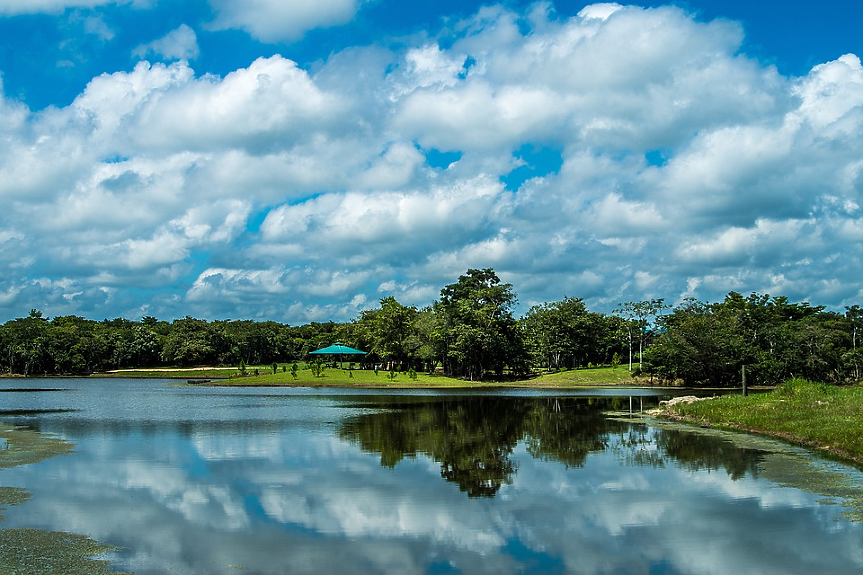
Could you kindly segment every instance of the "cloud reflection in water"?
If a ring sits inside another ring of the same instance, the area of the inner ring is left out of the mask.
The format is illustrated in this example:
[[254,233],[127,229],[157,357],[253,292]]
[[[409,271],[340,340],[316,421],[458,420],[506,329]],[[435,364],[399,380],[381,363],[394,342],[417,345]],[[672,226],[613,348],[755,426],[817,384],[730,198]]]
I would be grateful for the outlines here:
[[[544,398],[486,397],[419,397],[383,405],[374,397],[357,403],[320,399],[333,410],[322,425],[287,418],[245,422],[211,420],[179,425],[164,421],[145,428],[137,424],[108,426],[69,417],[42,421],[44,427],[79,444],[75,454],[0,473],[0,484],[26,486],[34,495],[30,502],[9,510],[4,526],[28,526],[76,532],[122,548],[114,556],[118,566],[142,575],[168,573],[248,573],[419,573],[442,572],[487,573],[559,572],[596,573],[846,573],[863,571],[863,527],[842,519],[839,505],[823,505],[821,496],[763,479],[761,472],[769,452],[764,449],[738,447],[723,439],[607,419],[586,406],[586,400],[571,398],[555,405]],[[475,485],[494,485],[493,492],[475,491]],[[788,452],[781,457],[807,459]]]

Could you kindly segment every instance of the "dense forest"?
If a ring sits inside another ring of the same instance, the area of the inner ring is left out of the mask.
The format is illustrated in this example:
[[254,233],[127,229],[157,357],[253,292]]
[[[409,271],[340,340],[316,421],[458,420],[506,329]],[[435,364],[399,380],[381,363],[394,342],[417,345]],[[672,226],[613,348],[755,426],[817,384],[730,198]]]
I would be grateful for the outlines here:
[[589,311],[580,297],[532,306],[522,318],[513,317],[517,296],[511,284],[502,283],[492,269],[471,269],[440,291],[440,298],[424,308],[403,305],[390,296],[381,300],[379,308],[363,311],[357,319],[343,323],[329,322],[292,326],[271,321],[231,320],[209,321],[187,317],[169,322],[151,317],[96,321],[74,316],[45,317],[37,310],[0,326],[0,371],[8,374],[39,375],[89,374],[119,368],[212,365],[267,365],[308,360],[308,353],[338,341],[370,352],[362,359],[366,366],[377,365],[395,369],[439,370],[446,374],[473,380],[510,377],[526,377],[541,370],[557,370],[607,364],[622,365],[663,382],[699,386],[722,387],[739,385],[744,372],[750,385],[772,385],[794,376],[840,384],[860,381],[862,359],[857,340],[863,317],[859,306],[846,307],[843,314],[769,295],[729,293],[722,302],[711,303],[689,300],[672,309],[661,300],[622,303],[609,315]]

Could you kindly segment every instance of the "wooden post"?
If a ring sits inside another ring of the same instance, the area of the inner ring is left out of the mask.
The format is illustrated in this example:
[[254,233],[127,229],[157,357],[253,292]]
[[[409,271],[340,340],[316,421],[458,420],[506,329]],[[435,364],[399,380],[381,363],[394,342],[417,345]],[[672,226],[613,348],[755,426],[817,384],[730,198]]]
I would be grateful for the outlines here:
[[747,396],[748,394],[746,376],[746,372],[745,365],[743,365],[741,369],[742,381],[742,390],[743,396]]

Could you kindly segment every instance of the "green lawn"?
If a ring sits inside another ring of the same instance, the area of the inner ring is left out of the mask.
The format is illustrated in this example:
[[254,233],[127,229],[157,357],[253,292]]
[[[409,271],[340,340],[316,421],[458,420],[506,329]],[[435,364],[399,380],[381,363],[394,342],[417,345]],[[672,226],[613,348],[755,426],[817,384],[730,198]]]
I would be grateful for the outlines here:
[[236,373],[230,379],[214,382],[223,385],[258,386],[282,386],[286,385],[303,386],[388,387],[392,388],[413,387],[465,387],[473,384],[461,380],[440,375],[432,375],[417,372],[415,380],[410,378],[407,373],[395,373],[393,378],[389,372],[368,370],[331,368],[325,368],[320,376],[315,376],[310,368],[302,368],[297,371],[295,379],[289,368],[285,373],[280,366],[274,375],[272,369],[258,368],[259,375],[254,376],[254,368],[247,369],[247,375],[241,376]]
[[522,382],[529,385],[563,387],[622,385],[649,385],[650,381],[643,378],[634,379],[626,366],[619,366],[615,368],[607,367],[588,368],[582,369],[561,371],[554,373],[544,373],[535,378]]
[[[627,368],[595,368],[563,371],[555,373],[543,373],[531,378],[517,381],[510,380],[473,382],[437,374],[417,373],[414,380],[406,372],[394,373],[380,370],[377,374],[372,370],[326,368],[321,376],[315,376],[310,369],[305,367],[298,370],[295,379],[290,370],[283,372],[281,364],[274,375],[271,367],[257,366],[259,375],[254,375],[255,367],[247,368],[247,374],[241,377],[235,369],[225,380],[212,383],[223,385],[265,386],[272,385],[371,387],[394,388],[414,387],[433,388],[522,387],[580,387],[615,385],[646,385],[646,381],[633,379]],[[186,372],[177,372],[190,379],[215,378],[221,377],[217,375],[207,376],[199,375],[202,371],[188,376]]]
[[393,388],[410,387],[431,387],[452,388],[475,387],[554,387],[558,388],[618,385],[650,385],[650,381],[642,378],[634,379],[626,366],[587,368],[561,371],[553,373],[540,372],[533,377],[516,381],[511,380],[474,382],[438,375],[418,373],[415,380],[410,378],[406,372],[400,372],[390,379],[390,372],[354,369],[326,368],[319,378],[305,365],[301,363],[295,379],[290,370],[290,365],[279,364],[275,375],[271,366],[247,366],[243,376],[237,367],[127,369],[96,375],[114,377],[164,378],[186,380],[213,380],[212,383],[223,385],[266,386],[294,385],[301,386],[389,387]]
[[[155,368],[125,369],[113,370],[109,372],[93,374],[98,377],[133,378],[161,378],[184,379],[207,379],[228,378],[237,375],[239,371],[237,367],[177,368]],[[267,369],[271,372],[271,367],[259,369]]]

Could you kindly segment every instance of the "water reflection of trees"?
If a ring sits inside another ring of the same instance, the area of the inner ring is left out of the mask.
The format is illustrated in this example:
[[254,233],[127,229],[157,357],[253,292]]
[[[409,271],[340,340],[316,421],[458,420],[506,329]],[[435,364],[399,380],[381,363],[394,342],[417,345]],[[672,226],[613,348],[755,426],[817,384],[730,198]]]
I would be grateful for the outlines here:
[[712,470],[724,469],[733,480],[744,478],[748,472],[751,476],[758,476],[759,464],[763,459],[764,451],[739,447],[729,441],[703,434],[673,429],[657,429],[655,436],[656,446],[669,457],[675,459],[688,469],[694,471],[703,469]]
[[493,497],[503,485],[511,484],[518,467],[511,456],[518,443],[523,440],[527,452],[537,459],[560,462],[569,468],[582,467],[591,452],[609,451],[628,465],[663,467],[668,460],[676,460],[688,469],[725,469],[734,480],[757,472],[762,452],[737,447],[728,441],[682,430],[660,429],[607,417],[606,412],[621,408],[621,398],[523,398],[480,396],[476,397],[380,397],[355,406],[373,410],[345,421],[338,430],[341,437],[357,444],[365,451],[380,455],[381,466],[393,467],[405,458],[427,455],[439,464],[441,477],[455,484],[470,497]]
[[340,432],[341,437],[357,443],[363,450],[381,454],[381,465],[392,467],[404,458],[425,454],[440,464],[441,477],[456,484],[471,497],[493,497],[503,485],[510,484],[517,469],[511,455],[519,441],[524,440],[528,451],[533,457],[561,462],[570,467],[582,466],[588,452],[605,450],[605,437],[609,423],[595,405],[590,405],[586,400],[543,398],[472,397],[468,398],[446,398],[406,403],[386,404],[387,410],[358,416],[345,422]]
[[[590,451],[602,451],[606,449],[606,441],[610,425],[617,427],[615,422],[607,420],[596,400],[563,400],[555,398],[535,401],[524,424],[524,431],[527,450],[533,457],[547,461],[558,461],[569,467],[582,467]],[[602,401],[602,407],[607,408],[606,402]]]

